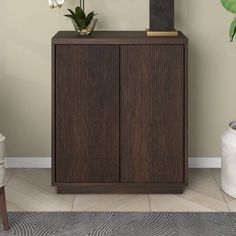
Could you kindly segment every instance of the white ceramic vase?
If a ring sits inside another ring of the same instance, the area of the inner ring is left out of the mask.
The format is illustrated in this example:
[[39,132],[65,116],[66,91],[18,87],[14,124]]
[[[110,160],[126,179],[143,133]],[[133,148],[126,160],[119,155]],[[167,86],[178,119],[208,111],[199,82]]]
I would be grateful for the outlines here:
[[2,187],[5,183],[5,167],[4,163],[5,151],[5,137],[0,134],[0,187]]
[[221,183],[223,191],[227,194],[234,198],[236,198],[236,121],[232,121],[229,125],[227,130],[223,133],[222,138],[222,159],[221,178]]

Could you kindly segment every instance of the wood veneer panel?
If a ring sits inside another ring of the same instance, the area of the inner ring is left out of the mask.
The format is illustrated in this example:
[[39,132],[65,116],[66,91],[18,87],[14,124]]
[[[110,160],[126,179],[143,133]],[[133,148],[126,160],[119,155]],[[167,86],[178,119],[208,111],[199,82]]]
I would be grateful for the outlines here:
[[128,183],[179,182],[183,182],[184,178],[183,174],[184,170],[184,84],[184,49],[183,45],[122,45],[121,47],[120,102],[120,181]]
[[55,91],[56,103],[55,120],[56,124],[55,131],[56,145],[56,158],[55,162],[56,168],[56,183],[88,183],[119,182],[119,46],[111,45],[56,45],[56,72]]

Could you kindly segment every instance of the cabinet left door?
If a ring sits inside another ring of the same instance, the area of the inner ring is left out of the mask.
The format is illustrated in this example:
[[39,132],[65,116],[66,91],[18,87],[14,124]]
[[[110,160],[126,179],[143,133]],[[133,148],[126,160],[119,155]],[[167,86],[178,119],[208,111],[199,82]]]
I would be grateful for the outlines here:
[[55,62],[54,101],[55,105],[54,112],[54,153],[55,183],[114,183],[119,182],[119,45],[55,45]]

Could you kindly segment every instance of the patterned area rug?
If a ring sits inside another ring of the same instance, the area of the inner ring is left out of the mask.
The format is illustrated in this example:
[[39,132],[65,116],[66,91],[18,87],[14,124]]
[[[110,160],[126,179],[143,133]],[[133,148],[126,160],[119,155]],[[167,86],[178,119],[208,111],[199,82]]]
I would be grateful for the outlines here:
[[25,236],[83,236],[87,235],[92,236],[104,236],[108,235],[117,236],[152,236],[156,235],[165,236],[197,236],[201,235],[206,236],[220,236],[224,235],[231,236],[236,236],[236,213],[128,213],[106,212],[62,213],[12,212],[9,215],[11,229],[8,233],[1,231],[0,235],[6,236],[10,235]]

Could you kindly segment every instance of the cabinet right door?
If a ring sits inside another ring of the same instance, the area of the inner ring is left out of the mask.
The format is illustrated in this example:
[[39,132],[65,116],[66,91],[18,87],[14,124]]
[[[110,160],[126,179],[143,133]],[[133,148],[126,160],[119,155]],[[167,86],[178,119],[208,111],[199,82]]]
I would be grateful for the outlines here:
[[184,45],[122,45],[120,48],[121,67],[120,73],[120,181],[124,183],[160,183],[183,182],[184,176],[184,90]]

